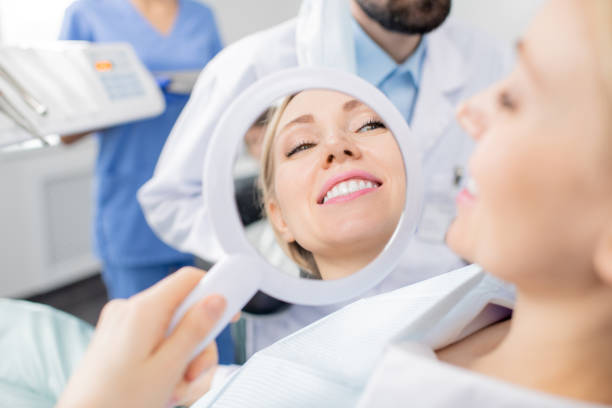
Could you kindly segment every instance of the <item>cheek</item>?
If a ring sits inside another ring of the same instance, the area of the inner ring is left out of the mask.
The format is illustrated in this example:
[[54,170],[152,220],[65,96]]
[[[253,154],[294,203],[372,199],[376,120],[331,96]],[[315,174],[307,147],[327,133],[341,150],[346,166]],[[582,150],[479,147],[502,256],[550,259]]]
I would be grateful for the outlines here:
[[393,208],[403,211],[406,191],[406,177],[403,157],[394,137],[390,134],[384,136],[376,146],[371,150],[373,158],[374,157],[378,166],[384,171],[392,186],[392,204]]
[[284,220],[294,237],[299,237],[304,226],[312,224],[309,218],[310,211],[308,209],[312,193],[312,186],[314,185],[307,166],[295,161],[282,164],[277,167],[275,177],[275,189],[276,195]]
[[366,169],[382,177],[386,185],[386,195],[384,203],[380,203],[381,207],[378,209],[381,217],[380,223],[385,225],[384,229],[390,234],[394,231],[404,210],[406,195],[406,177],[403,157],[397,145],[393,136],[390,134],[368,140],[368,145],[362,144],[362,151],[364,154]]
[[485,138],[476,149],[471,169],[479,187],[479,195],[474,211],[456,226],[469,230],[474,260],[499,275],[514,278],[523,271],[527,273],[534,270],[557,270],[580,252],[578,239],[580,227],[576,222],[576,214],[584,213],[586,208],[581,205],[579,182],[582,172],[575,163],[568,162],[568,158],[575,157],[576,148],[560,140],[564,136],[559,132],[555,132],[553,137],[548,138],[543,136],[551,133],[547,127],[535,126],[532,122],[529,129],[517,128],[498,137]]
[[534,146],[525,145],[521,140],[513,139],[511,134],[499,137],[490,137],[479,144],[473,158],[471,169],[479,188],[479,195],[473,210],[457,223],[457,228],[464,228],[468,230],[467,244],[474,246],[468,255],[474,257],[474,261],[482,264],[485,268],[497,270],[507,267],[515,261],[529,257],[528,251],[537,247],[537,242],[533,243],[534,231],[539,220],[531,207],[541,194],[538,190],[541,167]]
[[293,217],[294,209],[299,201],[298,196],[302,190],[300,187],[301,183],[301,178],[296,178],[290,166],[283,166],[278,168],[275,177],[275,192],[283,215],[286,221]]

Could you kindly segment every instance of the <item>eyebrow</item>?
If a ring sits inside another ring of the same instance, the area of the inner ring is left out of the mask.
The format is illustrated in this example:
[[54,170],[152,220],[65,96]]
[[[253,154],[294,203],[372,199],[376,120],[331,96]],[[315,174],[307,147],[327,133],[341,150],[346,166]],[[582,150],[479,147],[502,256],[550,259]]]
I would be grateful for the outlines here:
[[347,112],[356,108],[356,107],[364,105],[361,101],[354,99],[352,99],[344,104],[343,107],[343,111]]
[[298,117],[289,122],[283,126],[279,133],[282,133],[284,130],[293,125],[301,123],[312,123],[314,122],[314,118],[312,114],[306,114]]
[[[279,131],[279,135],[281,133],[289,127],[296,124],[305,123],[314,123],[314,116],[311,114],[304,114],[292,120],[283,126],[283,128]],[[365,106],[362,102],[356,99],[353,99],[348,101],[344,104],[342,108],[344,112],[348,112],[360,106]]]

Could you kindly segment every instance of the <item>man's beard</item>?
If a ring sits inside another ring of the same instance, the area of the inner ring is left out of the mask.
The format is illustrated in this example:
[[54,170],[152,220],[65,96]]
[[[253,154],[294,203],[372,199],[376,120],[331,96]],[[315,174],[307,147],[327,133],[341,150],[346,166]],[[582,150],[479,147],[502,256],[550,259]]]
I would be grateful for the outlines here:
[[451,0],[387,0],[386,6],[377,4],[375,0],[355,0],[361,8],[372,20],[377,22],[387,30],[407,34],[425,34],[439,27],[445,20],[450,12],[451,4]]

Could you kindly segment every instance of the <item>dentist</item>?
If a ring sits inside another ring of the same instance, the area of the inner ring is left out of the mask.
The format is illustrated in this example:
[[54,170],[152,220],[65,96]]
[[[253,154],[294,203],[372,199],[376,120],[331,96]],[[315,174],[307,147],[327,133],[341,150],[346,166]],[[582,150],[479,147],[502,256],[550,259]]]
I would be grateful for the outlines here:
[[[330,67],[356,73],[382,90],[400,110],[419,138],[426,191],[425,207],[417,238],[407,248],[399,268],[377,287],[378,292],[394,289],[459,267],[464,263],[446,247],[443,241],[446,229],[454,215],[454,196],[461,189],[460,176],[474,144],[452,119],[457,102],[487,86],[505,73],[510,61],[486,36],[446,20],[451,8],[451,0],[304,0],[297,18],[245,38],[225,49],[209,63],[200,76],[192,97],[183,111],[165,145],[153,176],[139,191],[139,199],[147,221],[163,241],[176,248],[215,262],[221,256],[202,197],[202,161],[218,119],[235,97],[257,80],[279,70],[299,66]],[[271,316],[248,318],[248,332],[253,334],[246,344],[246,356],[331,312],[337,307],[313,307],[293,306],[284,312]]]

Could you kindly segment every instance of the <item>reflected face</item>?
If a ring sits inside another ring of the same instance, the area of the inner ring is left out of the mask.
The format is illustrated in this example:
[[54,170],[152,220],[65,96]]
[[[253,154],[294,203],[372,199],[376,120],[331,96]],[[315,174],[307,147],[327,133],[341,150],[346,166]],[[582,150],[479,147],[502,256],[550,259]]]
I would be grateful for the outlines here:
[[593,247],[612,211],[612,139],[610,135],[610,106],[603,93],[594,50],[590,48],[587,26],[579,1],[561,0],[549,3],[535,20],[518,49],[519,59],[516,68],[507,79],[469,100],[458,112],[458,118],[465,128],[479,143],[469,163],[473,187],[461,193],[458,199],[458,216],[448,233],[448,244],[458,253],[495,274],[516,283],[549,290],[552,282],[567,288],[588,283],[586,276],[578,278],[576,271],[591,269]]
[[382,122],[380,116],[366,105],[347,95],[338,92],[321,90],[310,90],[299,93],[291,100],[280,118],[274,137],[271,154],[274,161],[274,197],[266,205],[269,217],[285,242],[295,241],[313,254],[324,280],[343,277],[364,267],[380,253],[394,232],[404,207],[405,191],[405,176],[402,156],[392,134]]

